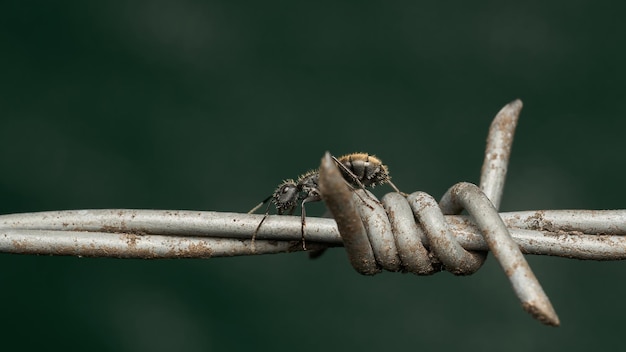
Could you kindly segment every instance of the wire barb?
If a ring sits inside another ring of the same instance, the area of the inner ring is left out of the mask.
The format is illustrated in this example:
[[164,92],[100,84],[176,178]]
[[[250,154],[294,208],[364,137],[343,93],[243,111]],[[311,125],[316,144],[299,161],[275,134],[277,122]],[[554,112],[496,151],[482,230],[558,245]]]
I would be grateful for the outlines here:
[[521,100],[518,99],[504,106],[498,113],[490,126],[488,136],[484,161],[481,169],[480,188],[491,201],[495,208],[499,209],[511,152],[514,134],[523,104]]
[[511,237],[505,224],[498,214],[494,206],[483,192],[474,185],[469,183],[458,183],[445,193],[440,203],[443,213],[457,213],[464,209],[468,211],[479,227],[491,251],[501,265],[507,276],[510,280],[517,295],[520,299],[525,310],[541,321],[548,325],[559,326],[559,319],[548,298],[524,257],[518,246]]
[[[473,184],[459,183],[449,189],[438,204],[431,196],[423,192],[414,192],[406,200],[402,197],[387,198],[383,201],[388,205],[384,209],[375,202],[370,203],[368,208],[355,204],[361,221],[366,229],[365,233],[356,225],[359,220],[357,213],[346,202],[350,203],[348,190],[341,186],[341,173],[330,162],[330,153],[326,153],[320,168],[320,189],[329,209],[337,221],[342,238],[349,239],[350,244],[345,244],[350,261],[358,272],[369,274],[376,273],[371,262],[370,248],[378,265],[389,271],[416,270],[415,274],[428,275],[444,268],[457,275],[471,274],[478,270],[486,258],[484,253],[467,251],[456,240],[445,222],[444,214],[457,214],[466,209],[478,226],[488,246],[508,276],[525,310],[547,325],[559,326],[559,320],[548,298],[496,210],[501,198],[515,128],[522,105],[521,101],[516,100],[503,108],[497,115],[490,129],[481,178],[481,190]],[[407,207],[389,204],[408,202],[428,241],[428,247],[412,244],[418,251],[413,253],[398,252],[396,243],[405,244],[411,236],[417,238],[414,227],[407,226],[406,222],[414,219],[413,215],[405,211],[404,216],[411,220],[402,221],[397,214],[391,214],[390,210]],[[394,234],[393,228],[403,230],[401,234]],[[407,260],[405,265],[400,258]],[[364,269],[363,263],[369,264]],[[393,227],[391,222],[398,223]]]
[[377,263],[369,241],[366,237],[366,231],[360,219],[354,203],[352,201],[353,195],[350,190],[339,170],[333,161],[331,155],[327,152],[322,160],[320,167],[320,172],[319,187],[327,207],[332,214],[336,223],[349,259],[352,265],[359,273],[367,275],[372,275],[380,272],[381,270]]

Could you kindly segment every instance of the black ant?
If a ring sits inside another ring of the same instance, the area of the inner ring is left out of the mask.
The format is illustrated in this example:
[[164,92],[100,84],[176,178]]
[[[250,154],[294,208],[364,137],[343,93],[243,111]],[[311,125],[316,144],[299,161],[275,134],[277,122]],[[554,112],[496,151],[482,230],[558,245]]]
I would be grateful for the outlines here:
[[[301,223],[302,247],[306,250],[304,235],[306,224],[305,220],[306,216],[305,203],[321,201],[322,197],[318,189],[319,170],[312,170],[299,176],[297,180],[289,179],[283,181],[274,192],[274,193],[247,213],[252,213],[269,201],[265,214],[252,236],[252,249],[258,232],[263,223],[269,215],[269,207],[274,203],[278,215],[291,215],[297,206],[301,205]],[[373,187],[377,185],[388,184],[397,192],[403,194],[391,181],[387,166],[383,164],[381,160],[374,156],[366,153],[351,153],[338,158],[332,157],[339,167],[347,183],[353,188],[365,189],[367,187]]]

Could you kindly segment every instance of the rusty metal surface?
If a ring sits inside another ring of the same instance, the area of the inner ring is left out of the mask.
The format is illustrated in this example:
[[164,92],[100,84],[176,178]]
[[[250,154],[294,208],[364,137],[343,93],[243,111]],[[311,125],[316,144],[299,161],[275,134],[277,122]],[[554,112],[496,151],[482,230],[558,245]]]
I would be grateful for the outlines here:
[[[136,258],[143,259],[186,258],[205,258],[244,255],[252,254],[249,240],[218,238],[187,237],[123,233],[64,231],[42,230],[23,230],[1,229],[0,234],[0,251],[19,254],[64,255],[86,257]],[[299,241],[259,241],[257,248],[257,254],[268,254],[290,252],[299,250],[300,246]]]
[[444,264],[446,270],[458,275],[468,275],[477,271],[482,265],[486,257],[486,253],[466,251],[456,239],[446,221],[444,214],[435,200],[429,195],[423,192],[414,192],[408,196],[406,200],[412,209],[428,240],[429,247],[434,253],[436,258]]
[[504,106],[498,113],[490,126],[487,141],[485,156],[481,170],[480,184],[480,188],[487,196],[491,201],[495,208],[498,209],[500,204],[508,168],[508,162],[510,158],[514,134],[523,104],[521,100],[518,99]]
[[443,211],[453,213],[465,208],[475,220],[490,250],[498,261],[511,283],[525,310],[544,323],[549,325],[556,326],[560,324],[559,319],[551,303],[524,257],[519,247],[512,238],[504,222],[499,216],[494,206],[483,192],[475,185],[468,183],[458,183],[449,189],[442,198],[440,204]]
[[410,272],[420,275],[428,275],[433,274],[442,270],[442,263],[436,263],[426,246],[429,246],[428,238],[417,224],[413,217],[413,211],[408,203],[404,200],[404,196],[396,192],[386,194],[382,199],[383,206],[388,215],[396,241],[398,253],[403,271]]
[[321,162],[320,171],[319,186],[328,209],[332,213],[335,220],[350,262],[355,269],[360,273],[366,275],[372,275],[382,271],[377,263],[364,226],[360,219],[357,209],[352,201],[353,195],[335,164],[330,154],[326,153]]

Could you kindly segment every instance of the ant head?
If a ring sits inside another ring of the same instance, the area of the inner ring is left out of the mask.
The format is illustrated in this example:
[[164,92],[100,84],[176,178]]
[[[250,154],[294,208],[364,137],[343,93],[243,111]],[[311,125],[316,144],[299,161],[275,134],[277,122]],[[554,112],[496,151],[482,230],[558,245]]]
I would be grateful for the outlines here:
[[297,205],[298,196],[299,192],[298,187],[295,181],[291,179],[283,181],[278,187],[275,191],[272,197],[277,210],[278,215],[283,213],[292,211]]

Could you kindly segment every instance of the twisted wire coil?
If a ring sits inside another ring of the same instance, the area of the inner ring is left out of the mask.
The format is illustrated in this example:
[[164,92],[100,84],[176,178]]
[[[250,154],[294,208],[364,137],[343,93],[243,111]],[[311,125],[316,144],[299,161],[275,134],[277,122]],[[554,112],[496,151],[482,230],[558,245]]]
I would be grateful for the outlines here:
[[[459,183],[451,187],[444,195],[439,204],[427,193],[416,192],[408,196],[405,202],[401,195],[386,196],[381,207],[369,193],[366,198],[349,189],[328,151],[322,160],[320,168],[319,186],[323,199],[336,221],[350,261],[354,268],[362,274],[375,274],[382,268],[391,271],[405,270],[420,275],[429,275],[444,268],[457,275],[471,275],[483,265],[487,253],[466,251],[455,239],[444,220],[444,214],[457,214],[466,209],[478,226],[490,249],[503,268],[524,308],[536,318],[548,325],[559,326],[559,320],[548,298],[497,211],[501,197],[515,129],[522,105],[521,101],[517,100],[502,108],[490,126],[484,163],[481,172],[481,189],[471,183]],[[425,234],[420,236],[419,227],[410,223],[414,220],[413,212]],[[360,204],[355,198],[361,199]]]
[[370,193],[364,197],[351,191],[344,182],[338,169],[327,152],[320,168],[320,189],[327,205],[336,221],[351,263],[359,273],[373,275],[384,269],[390,271],[407,271],[420,275],[429,275],[444,269],[458,275],[472,274],[480,268],[486,257],[486,252],[466,251],[452,234],[445,221],[444,214],[458,214],[463,209],[467,210],[476,223],[489,247],[511,281],[514,291],[520,299],[525,310],[547,325],[558,326],[560,322],[548,298],[529,266],[519,248],[510,235],[504,222],[487,196],[475,185],[468,183],[458,183],[447,190],[439,204],[427,193],[416,192],[405,197],[397,193],[388,193],[379,205]]

